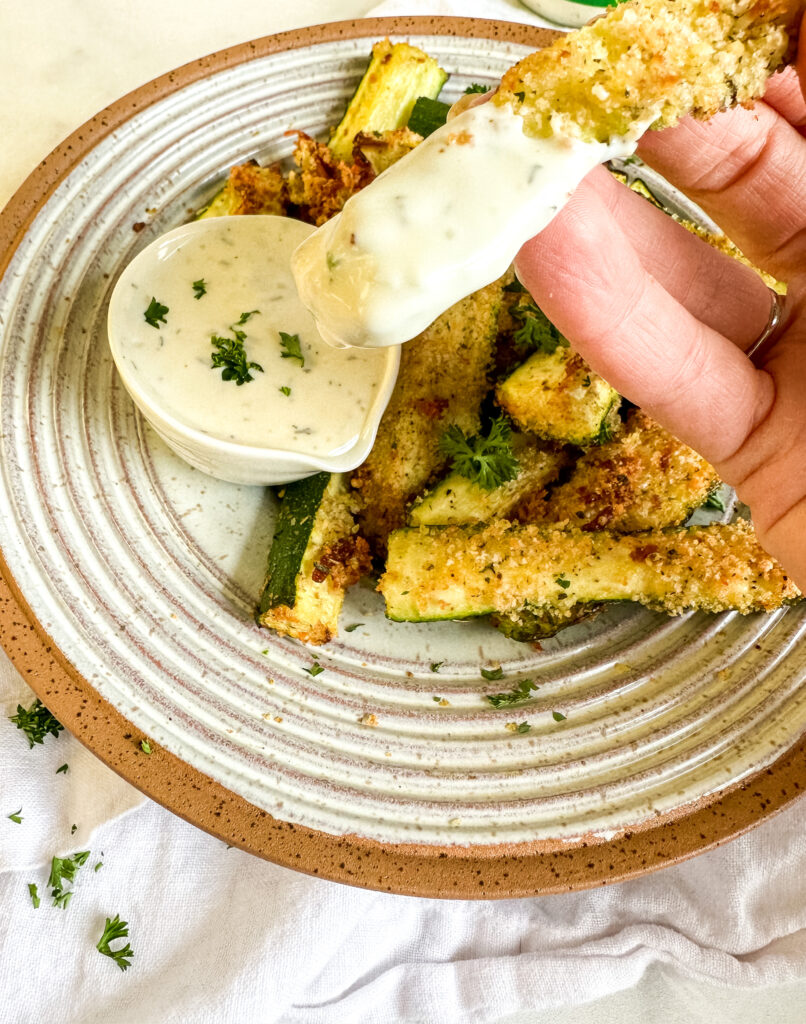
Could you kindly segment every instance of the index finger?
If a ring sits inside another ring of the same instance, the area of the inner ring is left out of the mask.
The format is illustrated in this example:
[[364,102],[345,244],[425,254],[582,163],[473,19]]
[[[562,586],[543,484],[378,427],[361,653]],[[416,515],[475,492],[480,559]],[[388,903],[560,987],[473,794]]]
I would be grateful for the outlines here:
[[730,109],[703,123],[688,119],[671,129],[645,134],[638,151],[647,162],[700,205],[753,262],[789,282],[802,273],[806,254],[806,212],[802,198],[806,193],[806,141],[793,126],[767,104],[759,103],[752,109]]

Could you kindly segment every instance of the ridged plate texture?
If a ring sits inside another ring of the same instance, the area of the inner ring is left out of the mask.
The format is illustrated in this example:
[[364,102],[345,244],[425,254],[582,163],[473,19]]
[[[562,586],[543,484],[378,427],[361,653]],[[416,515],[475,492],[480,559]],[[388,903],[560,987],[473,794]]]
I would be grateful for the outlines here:
[[[775,759],[806,727],[804,608],[759,617],[689,615],[675,619],[620,605],[536,649],[506,640],[485,623],[393,624],[384,620],[382,600],[367,583],[350,592],[341,623],[362,624],[318,652],[256,628],[253,619],[275,512],[268,492],[216,482],[182,464],[144,424],[116,378],[105,335],[106,308],[114,281],[134,254],[211,197],[230,163],[288,157],[294,144],[289,128],[323,136],[340,115],[367,61],[369,40],[344,39],[256,59],[197,81],[140,111],[88,152],[35,217],[0,284],[2,465],[0,516],[3,555],[30,607],[70,663],[144,734],[275,817],[331,833],[424,844],[492,844],[554,838],[606,837],[687,806],[736,783]],[[454,74],[444,93],[453,101],[471,81],[491,82],[527,49],[507,42],[434,36],[413,38]],[[529,677],[539,686],[528,705],[495,711],[482,697]],[[480,672],[501,665],[504,678],[488,682]],[[531,723],[525,735],[507,730],[511,721]],[[325,671],[310,675],[314,652]]]

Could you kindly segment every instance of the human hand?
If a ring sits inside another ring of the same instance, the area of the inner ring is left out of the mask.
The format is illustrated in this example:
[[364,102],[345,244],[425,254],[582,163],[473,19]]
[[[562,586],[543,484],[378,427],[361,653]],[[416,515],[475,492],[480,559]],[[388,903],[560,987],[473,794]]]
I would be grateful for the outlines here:
[[766,98],[752,109],[732,109],[704,123],[687,120],[671,130],[647,133],[639,149],[640,156],[699,204],[754,263],[789,284],[783,319],[772,346],[757,355],[755,367],[744,353],[764,329],[770,314],[771,294],[756,273],[711,247],[614,180],[603,167],[588,177],[550,226],[524,246],[515,261],[518,276],[550,318],[598,373],[682,440],[700,452],[750,507],[760,544],[783,564],[800,588],[806,591],[806,103],[800,82],[806,82],[806,47],[802,48],[797,69],[790,67],[770,81]]

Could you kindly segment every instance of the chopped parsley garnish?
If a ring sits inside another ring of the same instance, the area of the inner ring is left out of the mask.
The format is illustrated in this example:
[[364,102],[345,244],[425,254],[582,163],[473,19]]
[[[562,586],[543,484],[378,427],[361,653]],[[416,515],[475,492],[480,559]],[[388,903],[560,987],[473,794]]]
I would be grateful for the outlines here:
[[[255,379],[249,371],[253,369],[263,373],[263,367],[255,362],[248,361],[244,347],[244,341],[247,335],[235,325],[230,328],[233,334],[233,338],[211,335],[211,344],[215,350],[211,355],[211,368],[222,368],[222,380],[227,381],[234,380],[236,385],[240,386]],[[245,322],[243,318],[252,314],[242,314],[238,324]]]
[[477,83],[473,83],[464,90],[464,94],[482,94],[488,92],[491,87]]
[[564,575],[559,575],[561,576],[556,577],[555,581],[558,585],[564,589],[568,589],[571,585],[571,581],[567,579]]
[[433,697],[432,695],[432,701],[438,703],[443,699],[439,696],[434,695]]
[[120,920],[118,914],[112,919],[107,918],[103,933],[96,947],[99,952],[115,961],[121,970],[125,971],[131,964],[131,958],[134,954],[129,942],[115,951],[110,948],[110,943],[122,938],[129,938],[128,922]]
[[97,873],[98,870],[103,866],[103,862],[99,860],[94,866],[93,870]]
[[63,882],[74,883],[77,871],[88,859],[90,851],[83,851],[66,858],[53,857],[51,867],[48,884],[51,888],[51,895],[53,899],[53,905],[66,909],[73,895],[73,890],[64,888]]
[[451,469],[488,492],[517,477],[520,467],[511,449],[511,427],[502,414],[492,421],[487,435],[478,435],[468,438],[457,424],[452,425],[444,432],[439,441],[439,450],[451,459]]
[[314,662],[313,665],[305,669],[310,675],[314,677],[321,673],[326,669],[317,662]]
[[430,669],[432,673],[438,673],[440,668],[444,664],[443,660],[438,662],[435,662],[430,664]]
[[339,265],[340,261],[332,252],[328,251],[326,254],[326,264],[329,270],[332,271]]
[[555,722],[559,722],[564,720],[568,717],[557,711],[552,711],[552,716]]
[[56,774],[63,773],[67,774],[68,770],[68,764],[66,763],[62,765],[56,770]]
[[36,744],[42,744],[46,735],[50,734],[56,737],[64,728],[38,698],[37,698],[29,709],[25,709],[21,705],[17,704],[17,714],[10,717],[10,721],[16,724],[17,728],[24,731],[28,739],[31,749]]
[[537,688],[531,679],[522,679],[511,691],[495,694],[485,695],[485,699],[495,708],[506,707],[515,705],[529,699],[532,690]]
[[143,752],[148,755],[152,754],[152,749],[148,740],[144,738],[140,743],[140,747]]
[[73,834],[77,831],[77,827],[79,827],[75,824],[72,824],[71,829],[71,834]]
[[531,725],[527,722],[521,722],[517,727],[517,733],[522,734],[528,733],[531,729]]
[[718,491],[713,491],[707,498],[703,505],[704,508],[713,509],[724,512],[726,507],[724,502]]
[[558,347],[569,347],[569,343],[536,305],[532,301],[528,301],[512,308],[512,315],[521,321],[521,326],[513,333],[512,338],[516,347],[524,351],[535,351],[550,355],[554,354]]
[[22,823],[22,818],[21,816],[22,806],[18,811],[8,815],[6,817],[16,823]]
[[300,340],[298,334],[291,335],[280,330],[281,348],[285,351],[281,352],[282,358],[289,358],[299,360],[301,367],[304,367],[305,361],[301,348]]
[[352,632],[364,624],[365,623],[354,623],[345,627],[345,632]]
[[34,909],[39,909],[41,901],[38,892],[38,888],[36,883],[28,883],[28,888]]
[[587,388],[591,385],[591,379],[590,375],[586,375],[582,382],[583,386]]
[[206,294],[207,288],[206,283],[203,278],[193,282],[192,285],[195,299],[199,299]]
[[481,669],[481,674],[483,678],[489,681],[493,681],[501,679],[503,676],[503,670],[500,666],[494,669]]
[[240,326],[247,322],[255,315],[259,315],[261,311],[257,310],[251,310],[253,311],[242,312],[235,326]]
[[170,308],[162,304],[153,296],[144,314],[144,318],[149,325],[158,329],[160,322],[167,323],[166,316]]
[[522,104],[525,100],[525,92],[523,91],[518,91],[520,92],[515,92],[514,94]]
[[286,396],[290,396],[291,394],[291,388],[288,386],[281,386],[278,390]]

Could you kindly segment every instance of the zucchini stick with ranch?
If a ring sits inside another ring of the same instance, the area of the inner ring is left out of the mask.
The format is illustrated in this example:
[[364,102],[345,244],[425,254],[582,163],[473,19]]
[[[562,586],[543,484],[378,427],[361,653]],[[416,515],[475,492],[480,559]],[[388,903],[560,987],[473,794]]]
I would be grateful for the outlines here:
[[454,526],[399,530],[390,535],[386,570],[378,586],[385,599],[387,617],[401,622],[467,618],[490,614],[516,615],[520,609],[549,610],[560,623],[581,605],[609,601],[632,601],[674,616],[688,610],[756,612],[774,610],[802,596],[778,563],[761,549],[751,525],[745,522],[619,535],[607,531],[589,532],[557,526],[517,525],[501,520],[481,529]]
[[547,226],[588,171],[608,159],[630,155],[644,131],[673,124],[684,115],[707,116],[735,103],[747,103],[763,93],[766,80],[790,53],[802,4],[793,0],[627,0],[596,21],[526,58],[506,73],[492,101],[464,110],[348,202],[338,217],[327,222],[295,251],[292,266],[300,297],[316,318],[322,337],[338,345],[377,346],[397,344],[415,337],[445,309],[502,275],[524,242]]

